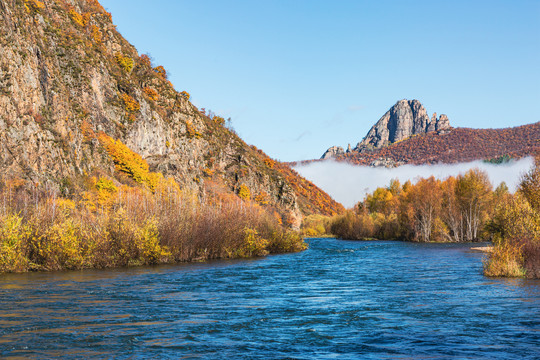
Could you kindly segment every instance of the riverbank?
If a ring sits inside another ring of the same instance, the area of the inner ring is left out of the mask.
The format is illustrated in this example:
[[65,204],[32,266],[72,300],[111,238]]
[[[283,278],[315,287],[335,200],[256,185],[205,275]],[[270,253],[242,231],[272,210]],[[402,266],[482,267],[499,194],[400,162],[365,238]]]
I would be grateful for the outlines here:
[[33,194],[23,191],[16,193],[1,193],[4,201],[0,211],[0,272],[50,271],[56,270],[118,267],[261,256],[268,254],[301,251],[307,246],[299,233],[281,225],[276,217],[255,203],[238,199],[229,199],[221,202],[203,201],[194,196],[181,192],[175,183],[164,182],[153,191],[140,187],[118,186],[106,178],[92,179],[88,191],[75,198],[68,199],[47,194]]
[[415,184],[408,182],[402,185],[396,179],[386,187],[380,187],[344,214],[326,219],[314,219],[306,226],[309,231],[323,231],[334,234],[339,238],[357,240],[376,238],[387,240],[396,239],[423,243],[440,242],[450,242],[467,243],[478,241],[487,241],[493,244],[490,249],[472,249],[486,252],[487,256],[484,262],[484,275],[492,277],[517,277],[540,278],[540,169],[537,163],[522,179],[515,194],[510,193],[503,182],[494,190],[486,174],[477,169],[473,169],[462,175],[441,180],[433,178],[421,179]]

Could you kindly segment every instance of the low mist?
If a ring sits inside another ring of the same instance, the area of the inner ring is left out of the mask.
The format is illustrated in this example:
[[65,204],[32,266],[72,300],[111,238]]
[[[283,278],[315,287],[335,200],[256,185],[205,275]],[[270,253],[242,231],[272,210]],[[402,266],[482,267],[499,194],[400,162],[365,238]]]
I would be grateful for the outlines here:
[[408,180],[415,182],[420,178],[426,178],[432,175],[442,180],[450,176],[460,175],[473,168],[478,168],[487,172],[495,189],[502,181],[506,183],[511,192],[515,191],[521,176],[531,168],[534,162],[532,156],[518,160],[498,165],[486,163],[482,161],[475,161],[466,163],[427,165],[406,165],[395,168],[360,166],[330,160],[310,163],[305,165],[298,165],[293,168],[304,177],[312,182],[325,191],[337,201],[349,208],[359,201],[363,200],[366,194],[372,192],[378,187],[384,187],[389,185],[391,179],[397,178],[402,184]]

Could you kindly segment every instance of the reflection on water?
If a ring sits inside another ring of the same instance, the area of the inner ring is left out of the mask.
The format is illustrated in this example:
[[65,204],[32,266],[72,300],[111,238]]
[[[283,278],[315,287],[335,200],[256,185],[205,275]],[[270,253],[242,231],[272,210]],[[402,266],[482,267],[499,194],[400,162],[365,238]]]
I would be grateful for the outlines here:
[[9,274],[0,276],[0,358],[176,358],[249,359],[288,358],[292,359],[423,358],[437,359],[456,358],[536,358],[540,352],[540,282],[520,279],[489,279],[481,275],[481,253],[469,251],[469,244],[417,244],[394,242],[354,242],[329,239],[313,239],[309,251],[254,260],[242,260],[152,267],[47,273]]

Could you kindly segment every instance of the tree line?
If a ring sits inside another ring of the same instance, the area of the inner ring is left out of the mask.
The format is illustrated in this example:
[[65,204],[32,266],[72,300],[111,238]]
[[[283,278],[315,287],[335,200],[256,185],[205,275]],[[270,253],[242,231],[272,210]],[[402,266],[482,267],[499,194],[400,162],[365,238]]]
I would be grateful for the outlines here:
[[478,169],[472,169],[465,174],[440,180],[433,177],[423,178],[414,184],[408,181],[402,185],[398,180],[392,180],[388,187],[379,187],[347,213],[334,219],[331,225],[331,233],[339,237],[354,239],[376,238],[381,239],[396,239],[425,242],[430,241],[476,241],[482,239],[489,239],[489,235],[484,230],[495,204],[509,190],[504,183],[494,190],[486,173]]
[[537,158],[534,166],[529,172],[523,175],[515,193],[510,193],[506,184],[502,183],[494,189],[486,173],[478,169],[473,169],[461,175],[440,180],[433,177],[423,178],[414,184],[409,181],[403,184],[393,179],[388,186],[378,188],[357,204],[343,214],[331,217],[313,216],[304,219],[303,231],[306,236],[318,236],[329,234],[345,239],[358,240],[378,239],[383,240],[399,240],[423,242],[458,242],[491,241],[492,247],[484,262],[484,273],[488,276],[502,276],[540,278],[540,159]]

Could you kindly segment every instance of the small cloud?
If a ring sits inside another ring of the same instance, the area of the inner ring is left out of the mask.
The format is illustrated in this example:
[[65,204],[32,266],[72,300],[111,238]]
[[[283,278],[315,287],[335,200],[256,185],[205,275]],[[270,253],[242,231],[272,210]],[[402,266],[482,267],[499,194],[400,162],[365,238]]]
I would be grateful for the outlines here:
[[284,138],[279,140],[278,139],[279,143],[284,143],[297,142],[301,140],[303,138],[312,134],[311,131],[304,131],[296,137],[294,138]]
[[302,133],[294,139],[294,141],[298,141],[302,139],[302,138],[306,136],[311,135],[311,131],[305,131]]
[[336,113],[332,118],[327,120],[324,123],[326,127],[331,126],[340,125],[344,123],[346,118],[350,113],[354,113],[363,110],[365,107],[362,105],[353,105],[349,106],[345,109],[341,111]]
[[352,112],[356,112],[364,109],[365,107],[362,105],[352,105],[347,108],[348,111]]
[[331,119],[327,119],[324,123],[325,126],[328,127],[342,124],[344,119],[344,115],[343,112],[342,112],[334,115]]

